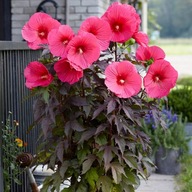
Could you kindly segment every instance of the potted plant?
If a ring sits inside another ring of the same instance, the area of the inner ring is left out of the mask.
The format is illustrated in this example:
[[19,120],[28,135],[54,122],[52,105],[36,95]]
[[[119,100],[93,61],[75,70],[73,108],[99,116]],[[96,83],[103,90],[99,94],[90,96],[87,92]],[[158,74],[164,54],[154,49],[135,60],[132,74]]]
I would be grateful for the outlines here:
[[156,171],[157,173],[168,174],[178,174],[180,171],[180,167],[179,158],[188,151],[188,138],[186,138],[185,133],[185,123],[183,120],[181,115],[178,115],[169,110],[163,108],[159,115],[162,117],[160,121],[155,121],[154,115],[153,114],[151,110],[147,115],[146,115],[144,123],[143,130],[149,136],[151,140],[151,144],[154,156],[154,160],[157,167]]
[[[148,39],[147,35],[139,31],[140,19],[136,11],[132,6],[115,2],[107,10],[101,18],[95,17],[89,17],[82,24],[76,35],[69,25],[62,25],[45,13],[35,13],[24,26],[21,33],[31,49],[43,49],[42,57],[37,61],[30,62],[24,70],[24,75],[26,79],[26,85],[36,97],[34,104],[34,112],[35,122],[41,124],[42,132],[42,140],[36,156],[36,164],[45,164],[54,171],[53,175],[46,178],[41,191],[47,192],[49,188],[60,192],[60,184],[69,182],[61,191],[66,192],[103,192],[118,191],[122,192],[133,191],[139,184],[140,175],[145,179],[148,175],[148,168],[152,164],[148,157],[150,149],[148,136],[139,130],[143,118],[149,109],[158,114],[157,100],[167,95],[176,83],[178,73],[165,58],[164,50],[156,46],[148,46]],[[136,43],[140,44],[135,54],[132,53],[132,47]],[[153,98],[153,101],[148,101],[148,97]]]

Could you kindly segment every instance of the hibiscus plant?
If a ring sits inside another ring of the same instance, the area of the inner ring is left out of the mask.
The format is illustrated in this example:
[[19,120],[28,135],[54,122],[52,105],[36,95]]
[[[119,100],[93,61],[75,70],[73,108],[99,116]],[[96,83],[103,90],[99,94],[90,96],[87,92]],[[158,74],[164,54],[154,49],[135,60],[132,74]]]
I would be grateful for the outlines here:
[[[178,74],[168,61],[164,60],[165,54],[161,48],[148,45],[149,41],[147,35],[139,30],[141,20],[133,6],[114,2],[101,17],[88,17],[81,25],[79,30],[76,34],[69,25],[62,25],[45,13],[35,13],[23,27],[22,34],[31,49],[44,49],[41,58],[28,64],[24,71],[24,75],[26,79],[26,85],[36,97],[34,103],[34,114],[35,122],[41,124],[43,134],[36,158],[36,164],[47,164],[49,168],[53,169],[54,173],[44,181],[42,190],[47,192],[48,188],[58,191],[69,192],[108,192],[116,191],[123,192],[134,191],[139,184],[140,175],[145,179],[148,175],[148,167],[152,166],[148,157],[150,150],[149,137],[138,128],[142,126],[142,119],[149,110],[158,111],[155,101],[166,96],[175,85]],[[69,180],[69,185],[65,184],[64,189],[60,190],[60,185]],[[135,45],[139,45],[134,54]]]

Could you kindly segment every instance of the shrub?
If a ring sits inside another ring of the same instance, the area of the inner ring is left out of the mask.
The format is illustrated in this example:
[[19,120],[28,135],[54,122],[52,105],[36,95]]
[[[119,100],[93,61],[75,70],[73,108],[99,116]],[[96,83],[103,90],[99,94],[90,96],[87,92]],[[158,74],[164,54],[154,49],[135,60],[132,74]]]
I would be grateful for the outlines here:
[[178,85],[188,86],[192,86],[192,76],[188,76],[186,77],[180,78],[177,82]]
[[188,122],[192,122],[192,104],[191,106],[192,100],[192,88],[189,86],[184,86],[176,89],[173,89],[168,96],[168,107],[172,109],[175,113],[180,114],[182,113],[184,119],[186,117],[188,121]]

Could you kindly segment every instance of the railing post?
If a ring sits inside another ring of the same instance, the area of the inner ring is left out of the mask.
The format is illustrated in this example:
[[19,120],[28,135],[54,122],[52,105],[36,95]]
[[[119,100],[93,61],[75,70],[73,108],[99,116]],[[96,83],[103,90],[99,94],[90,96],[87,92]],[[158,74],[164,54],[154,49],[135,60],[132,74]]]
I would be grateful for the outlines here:
[[[2,97],[2,93],[1,91],[0,94],[0,110],[1,108],[0,115],[0,191],[2,192],[4,191],[3,178],[3,173],[2,158],[2,146],[1,148],[2,144],[2,127],[3,115],[2,110],[3,112],[3,104]],[[2,85],[3,83],[3,79],[2,64],[2,58],[0,54],[0,89],[2,92],[3,88],[2,90],[3,86]]]

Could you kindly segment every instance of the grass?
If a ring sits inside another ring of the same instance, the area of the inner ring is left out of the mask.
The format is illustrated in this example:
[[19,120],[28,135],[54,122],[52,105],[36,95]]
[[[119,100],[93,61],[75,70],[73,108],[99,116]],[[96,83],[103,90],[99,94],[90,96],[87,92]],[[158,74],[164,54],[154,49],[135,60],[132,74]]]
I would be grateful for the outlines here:
[[179,185],[180,190],[177,192],[192,192],[192,165],[191,161],[192,163],[192,155],[187,155],[182,159],[181,164],[182,168],[181,173],[177,176],[176,177],[177,184]]
[[192,55],[192,38],[190,39],[159,39],[153,42],[151,42],[151,45],[156,45],[160,47],[165,51],[166,55]]

